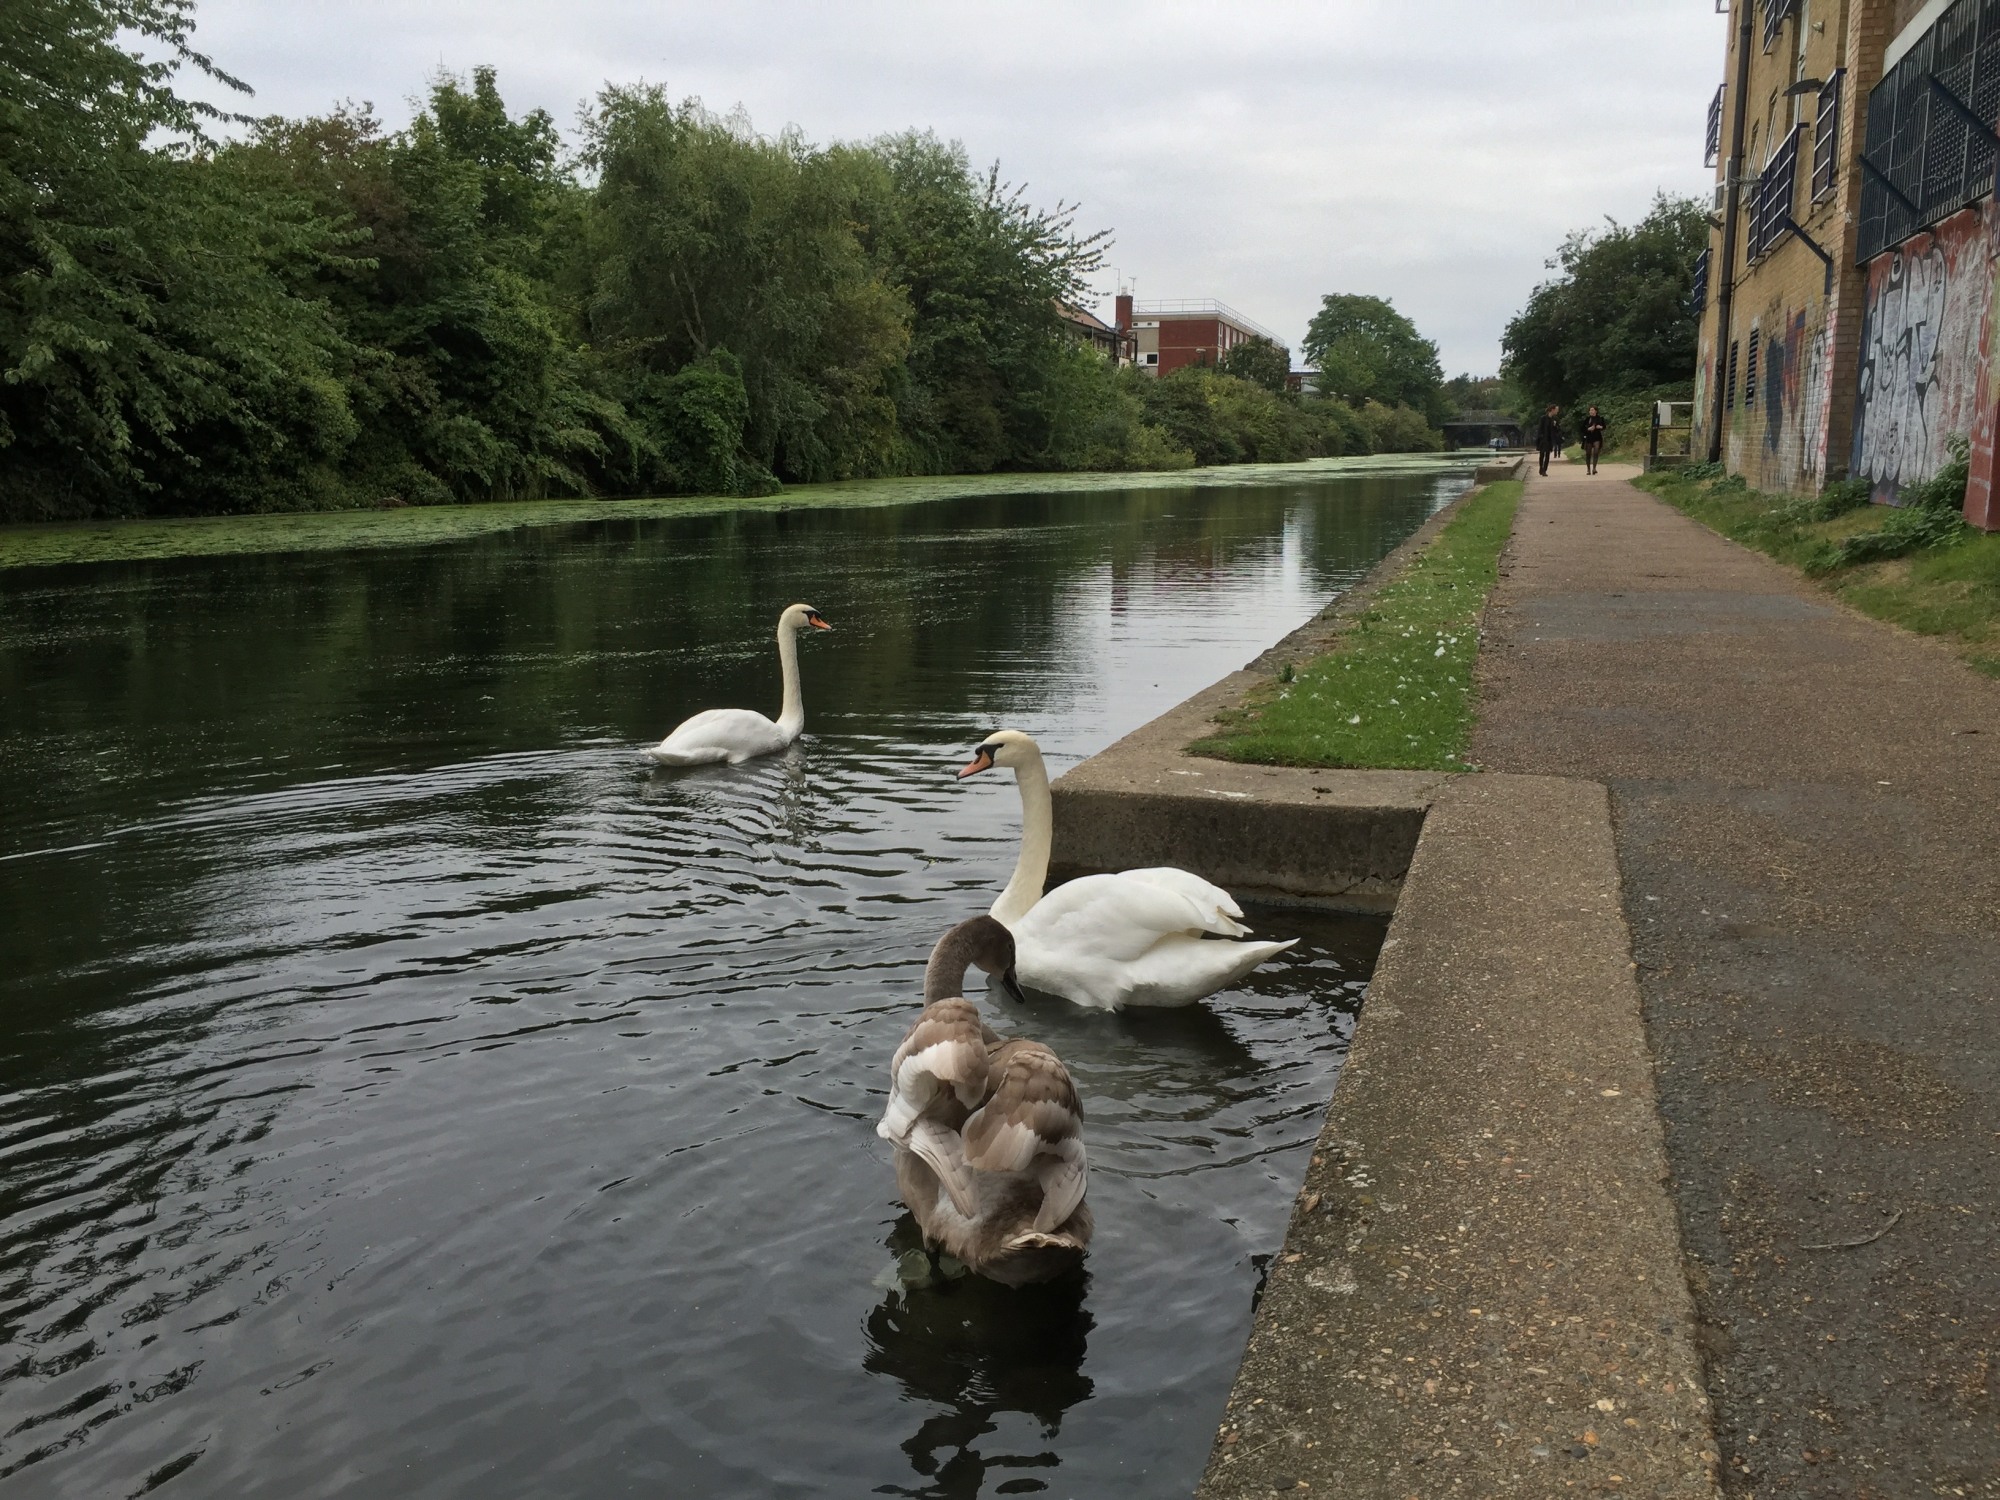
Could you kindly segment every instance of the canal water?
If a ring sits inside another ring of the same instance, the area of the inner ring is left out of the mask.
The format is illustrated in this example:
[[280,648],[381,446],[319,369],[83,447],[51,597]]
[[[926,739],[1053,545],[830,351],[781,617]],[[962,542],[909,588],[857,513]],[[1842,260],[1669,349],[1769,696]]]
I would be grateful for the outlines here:
[[[1237,990],[1187,1011],[1110,1017],[1049,1003],[989,1005],[999,1027],[1045,1040],[1067,1060],[1086,1103],[1097,1237],[1080,1284],[1012,1292],[972,1280],[912,1292],[888,1275],[911,1233],[877,1136],[887,1057],[918,1006],[923,956],[947,925],[984,909],[1011,870],[1019,812],[1008,780],[951,775],[992,727],[1032,731],[1059,771],[1249,658],[1383,555],[1468,482],[1448,467],[1371,473],[1314,467],[1235,487],[1123,489],[541,528],[423,549],[97,565],[0,576],[0,1495],[457,1496],[1167,1496],[1193,1486],[1338,1066],[1380,934],[1369,922],[1257,911],[1260,931],[1304,940]],[[802,642],[807,737],[787,755],[733,769],[657,772],[635,750],[702,706],[777,707],[773,620],[794,599],[817,605],[837,630]]]

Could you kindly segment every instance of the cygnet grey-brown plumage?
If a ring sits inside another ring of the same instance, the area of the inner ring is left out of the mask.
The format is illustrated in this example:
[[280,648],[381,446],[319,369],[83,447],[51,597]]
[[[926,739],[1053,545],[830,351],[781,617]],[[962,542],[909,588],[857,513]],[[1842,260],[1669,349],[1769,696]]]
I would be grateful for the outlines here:
[[943,1248],[977,1272],[1010,1285],[1053,1279],[1079,1265],[1094,1225],[1084,1198],[1088,1173],[1081,1135],[1082,1109],[1069,1074],[1051,1050],[1030,1040],[1001,1038],[982,1022],[976,1005],[960,995],[966,970],[975,964],[1010,985],[1014,957],[1011,933],[989,916],[954,926],[935,946],[926,970],[926,1005],[892,1059],[891,1099],[878,1132],[895,1143],[898,1186],[930,1245]]

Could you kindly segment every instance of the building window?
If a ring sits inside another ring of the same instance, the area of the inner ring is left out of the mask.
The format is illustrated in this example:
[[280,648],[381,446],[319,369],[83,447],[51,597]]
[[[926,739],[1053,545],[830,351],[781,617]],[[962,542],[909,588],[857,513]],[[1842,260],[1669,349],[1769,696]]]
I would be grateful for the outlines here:
[[1148,352],[1143,357],[1143,364],[1150,366],[1157,366],[1159,362],[1159,356],[1157,352]]
[[1719,86],[1709,106],[1707,118],[1704,155],[1704,167],[1714,168],[1720,159],[1724,102],[1724,86]]
[[1761,333],[1754,327],[1749,334],[1749,343],[1744,370],[1743,404],[1746,409],[1755,407],[1756,401],[1756,387]]
[[1705,248],[1695,260],[1691,298],[1692,308],[1698,316],[1707,306],[1707,295],[1712,256],[1711,249]]
[[1773,154],[1758,178],[1751,186],[1750,193],[1747,257],[1753,263],[1773,249],[1789,231],[1788,224],[1794,211],[1800,129],[1795,127]]
[[1737,404],[1737,383],[1739,342],[1732,340],[1729,347],[1727,363],[1726,407],[1733,410]]
[[1764,0],[1763,50],[1767,53],[1772,49],[1786,20],[1795,17],[1799,8],[1799,0]]
[[1817,203],[1832,195],[1835,189],[1839,161],[1838,146],[1840,115],[1840,100],[1845,69],[1836,71],[1819,92],[1814,127],[1811,184],[1812,202]]

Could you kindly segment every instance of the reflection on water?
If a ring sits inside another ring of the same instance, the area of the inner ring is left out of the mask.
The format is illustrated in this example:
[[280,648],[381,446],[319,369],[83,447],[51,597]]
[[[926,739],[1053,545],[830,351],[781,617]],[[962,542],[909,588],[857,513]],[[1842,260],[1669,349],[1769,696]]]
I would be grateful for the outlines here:
[[[0,1492],[32,1494],[817,1496],[877,1493],[1151,1495],[1191,1485],[1243,1337],[1258,1258],[1276,1244],[1371,963],[1377,928],[1273,910],[1255,918],[1301,947],[1204,1008],[1129,1018],[996,1002],[996,1023],[1054,1045],[1087,1101],[1097,1231],[1084,1283],[1025,1295],[967,1282],[885,1298],[877,1284],[901,1210],[877,1119],[885,1062],[916,1006],[929,943],[990,900],[1011,867],[1019,820],[1012,787],[953,782],[967,746],[1002,721],[1035,733],[1060,769],[1252,655],[1405,535],[1464,481],[1402,477],[1302,485],[952,502],[898,509],[594,524],[413,551],[133,564],[9,577],[0,603]],[[802,650],[808,736],[787,755],[736,768],[654,773],[633,752],[699,706],[776,706],[775,613],[803,597],[839,627]]]
[[[1082,1372],[1092,1321],[1086,1306],[1088,1275],[1083,1273],[1054,1284],[1010,1289],[972,1275],[913,1290],[892,1290],[868,1316],[865,1370],[895,1379],[922,1415],[916,1430],[901,1444],[919,1483],[881,1485],[875,1492],[931,1500],[968,1500],[981,1494],[1044,1493],[1062,1460],[1055,1448],[1065,1412],[1093,1394],[1093,1381]],[[921,1232],[906,1214],[887,1241],[891,1252],[898,1255],[921,1245]]]

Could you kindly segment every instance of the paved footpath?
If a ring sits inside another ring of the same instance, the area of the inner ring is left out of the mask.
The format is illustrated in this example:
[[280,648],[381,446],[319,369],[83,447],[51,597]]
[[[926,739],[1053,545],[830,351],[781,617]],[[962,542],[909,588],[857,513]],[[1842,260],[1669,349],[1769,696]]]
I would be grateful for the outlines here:
[[1788,570],[1721,538],[1624,482],[1632,468],[1562,465],[1529,484],[1487,621],[1474,758],[1490,770],[1583,778],[1606,783],[1682,1233],[1728,1494],[1844,1497],[2000,1496],[2000,688],[1937,647],[1845,610]]

